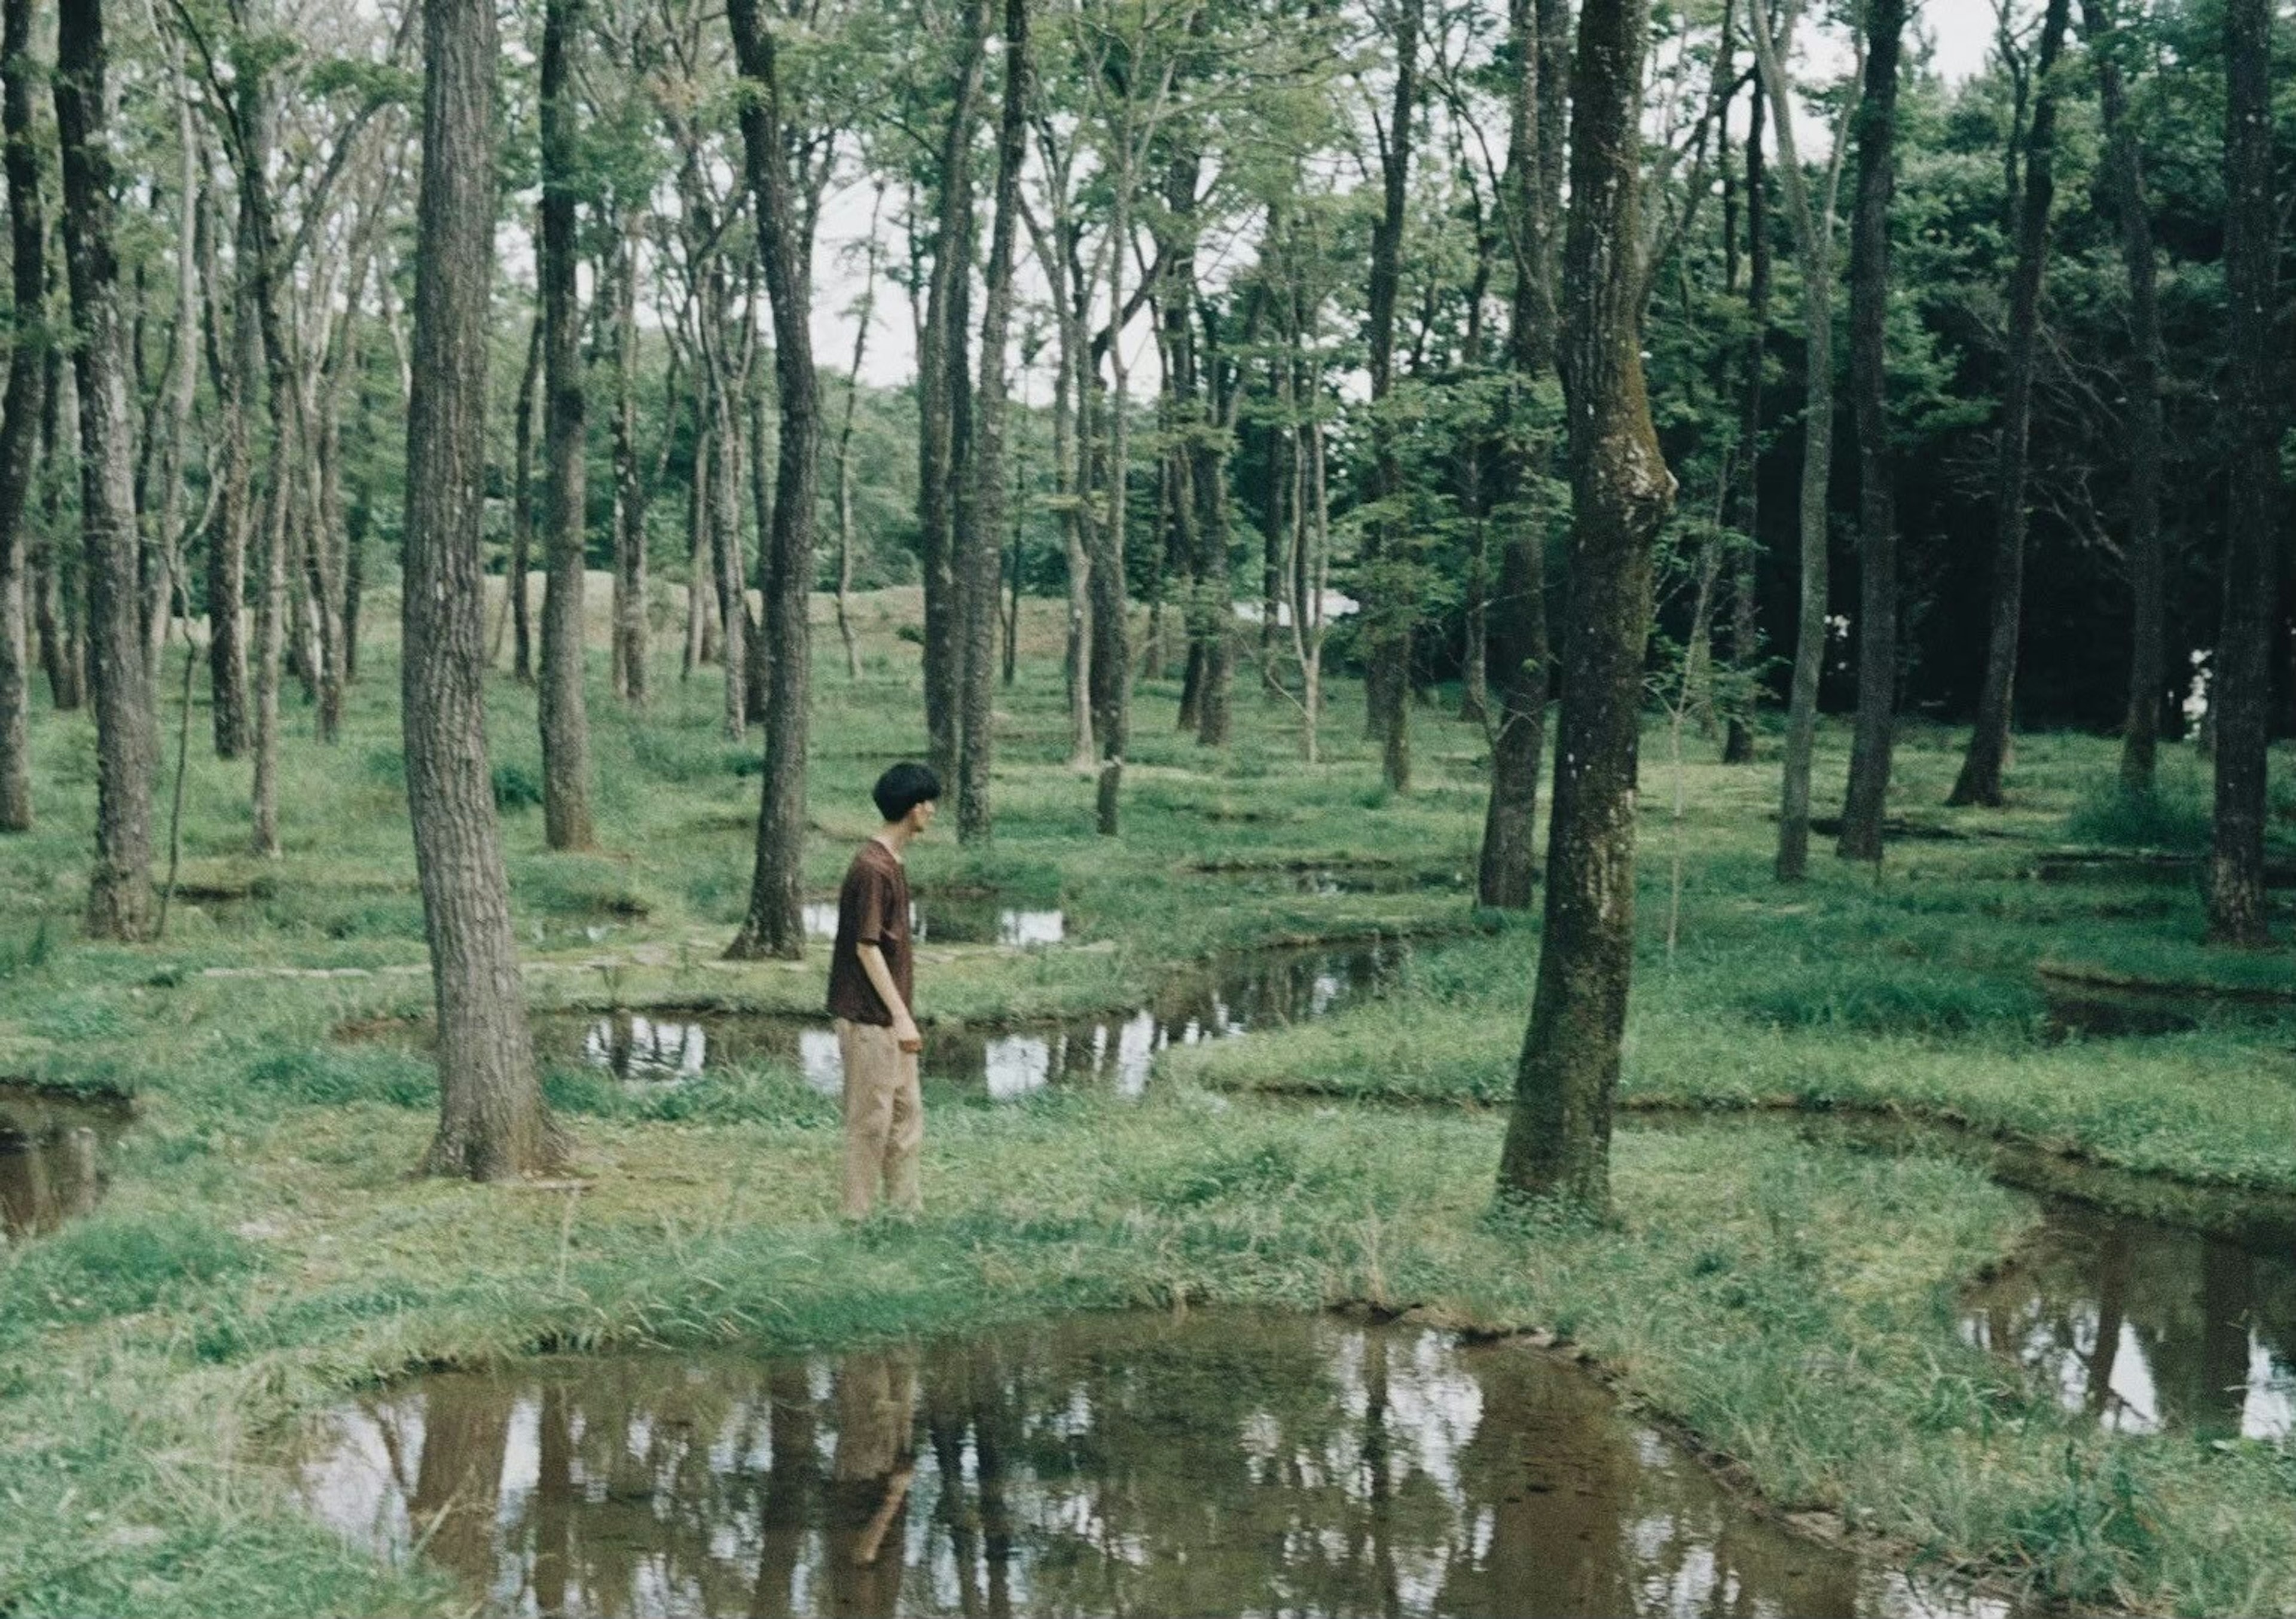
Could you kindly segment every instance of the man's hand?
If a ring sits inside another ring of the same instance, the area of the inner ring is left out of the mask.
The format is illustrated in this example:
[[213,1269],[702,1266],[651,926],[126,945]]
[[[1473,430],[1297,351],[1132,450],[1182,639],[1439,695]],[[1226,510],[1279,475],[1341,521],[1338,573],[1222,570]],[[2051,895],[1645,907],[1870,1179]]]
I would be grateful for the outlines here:
[[917,1053],[922,1051],[923,1043],[921,1034],[912,1017],[905,1010],[896,1012],[892,1026],[898,1047],[902,1052]]

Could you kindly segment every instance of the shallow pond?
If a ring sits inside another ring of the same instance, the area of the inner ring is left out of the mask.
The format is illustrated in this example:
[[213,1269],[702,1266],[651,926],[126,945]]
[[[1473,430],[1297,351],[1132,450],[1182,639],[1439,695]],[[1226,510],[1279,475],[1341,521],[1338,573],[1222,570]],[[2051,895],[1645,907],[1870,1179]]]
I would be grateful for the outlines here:
[[[985,1086],[995,1098],[1018,1097],[1053,1084],[1097,1085],[1136,1095],[1144,1087],[1156,1053],[1165,1049],[1319,1018],[1381,992],[1398,973],[1407,952],[1400,944],[1260,952],[1178,975],[1147,1005],[1124,1013],[1009,1026],[927,1025],[922,1066],[924,1075]],[[835,1093],[843,1083],[836,1038],[826,1017],[693,1012],[546,1015],[535,1018],[545,1059],[575,1057],[629,1081],[658,1081],[693,1077],[716,1067],[766,1059],[793,1064],[818,1088]]]
[[2259,1230],[2243,1241],[2126,1218],[2070,1203],[2052,1202],[2043,1226],[2002,1273],[1964,1296],[1961,1326],[1967,1341],[2016,1358],[2070,1410],[2088,1411],[2110,1429],[2136,1433],[2180,1430],[2216,1436],[2287,1441],[2296,1431],[2296,1255]]
[[420,1544],[496,1614],[552,1615],[1086,1614],[1856,1615],[2008,1612],[1948,1599],[1756,1517],[1658,1433],[1627,1419],[1583,1370],[1515,1344],[1473,1344],[1431,1329],[1359,1326],[1324,1317],[1218,1312],[1075,1318],[967,1342],[778,1361],[608,1358],[538,1361],[497,1375],[436,1375],[340,1406],[320,1423],[298,1475],[307,1504],[357,1544],[395,1558]]
[[105,1190],[102,1151],[127,1124],[128,1114],[125,1107],[56,1098],[29,1087],[0,1083],[0,1237],[11,1241],[44,1233],[94,1207]]
[[[991,944],[1009,947],[1040,948],[1068,943],[1067,912],[1056,906],[1028,907],[1005,904],[996,895],[926,895],[913,900],[910,912],[913,934],[919,944]],[[835,938],[838,918],[836,901],[807,901],[801,909],[808,936],[826,941]]]

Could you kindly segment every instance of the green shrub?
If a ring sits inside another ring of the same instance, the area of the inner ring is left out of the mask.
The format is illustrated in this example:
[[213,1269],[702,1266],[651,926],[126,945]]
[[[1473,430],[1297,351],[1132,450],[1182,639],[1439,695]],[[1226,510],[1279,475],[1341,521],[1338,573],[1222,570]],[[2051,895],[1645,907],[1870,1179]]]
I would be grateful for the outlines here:
[[533,772],[522,765],[506,762],[494,765],[491,780],[494,802],[498,812],[510,814],[540,805],[544,797],[542,784]]
[[2066,835],[2074,841],[2102,846],[2198,852],[2208,847],[2211,833],[2211,808],[2194,783],[2164,784],[2149,791],[2133,790],[2117,781],[2088,789],[2066,820]]

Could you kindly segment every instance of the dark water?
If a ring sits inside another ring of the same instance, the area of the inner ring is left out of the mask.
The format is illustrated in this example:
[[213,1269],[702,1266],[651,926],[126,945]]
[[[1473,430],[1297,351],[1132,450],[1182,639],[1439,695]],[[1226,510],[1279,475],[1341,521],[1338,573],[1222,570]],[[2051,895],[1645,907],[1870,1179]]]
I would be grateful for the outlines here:
[[[985,1086],[995,1098],[1015,1098],[1055,1084],[1103,1087],[1134,1095],[1144,1088],[1155,1055],[1164,1049],[1309,1020],[1378,993],[1394,979],[1406,954],[1405,945],[1375,944],[1339,948],[1266,951],[1177,977],[1147,1005],[1126,1013],[1006,1027],[927,1026],[922,1062],[925,1075]],[[836,1040],[827,1018],[748,1014],[626,1012],[618,1014],[550,1014],[536,1018],[537,1034],[546,1059],[578,1059],[628,1080],[652,1082],[693,1077],[718,1066],[771,1059],[794,1065],[818,1088],[835,1093],[843,1083]]]
[[[1007,904],[996,895],[927,895],[914,900],[911,908],[911,927],[919,944],[993,944],[1010,947],[1039,948],[1069,943],[1066,912],[1056,906],[1027,907]],[[808,936],[819,939],[834,939],[838,916],[834,900],[806,903],[802,909]]]
[[2253,1024],[2296,1016],[2296,999],[2265,991],[2251,992],[2177,984],[2118,983],[2045,969],[2036,975],[2046,1004],[2048,1031],[2057,1038],[2077,1035],[2101,1037],[2157,1035],[2193,1030],[2205,1024]]
[[2069,1410],[2089,1411],[2110,1429],[2146,1434],[2169,1430],[2286,1442],[2296,1435],[2296,1252],[2257,1231],[2243,1241],[2130,1219],[2071,1204],[2054,1202],[2033,1241],[2000,1276],[1974,1288],[1964,1299],[1961,1329],[1968,1341],[2016,1358]]
[[1348,1325],[1327,1318],[1226,1313],[1073,1319],[972,1342],[776,1361],[614,1358],[537,1362],[500,1375],[436,1375],[338,1409],[322,1423],[299,1477],[311,1509],[358,1544],[394,1558],[422,1544],[496,1615],[586,1615],[1234,1614],[1359,1615],[1883,1615],[2009,1611],[1931,1600],[1906,1579],[1794,1536],[1749,1512],[1658,1434],[1627,1419],[1582,1371],[1515,1345],[1473,1345],[1433,1329]]
[[0,1237],[11,1241],[41,1234],[94,1207],[104,1191],[103,1149],[127,1123],[125,1108],[57,1099],[24,1087],[0,1083]]
[[1368,863],[1337,863],[1274,868],[1229,868],[1209,873],[1245,887],[1267,892],[1299,894],[1322,897],[1446,890],[1471,891],[1474,883],[1472,870],[1463,867],[1401,867]]

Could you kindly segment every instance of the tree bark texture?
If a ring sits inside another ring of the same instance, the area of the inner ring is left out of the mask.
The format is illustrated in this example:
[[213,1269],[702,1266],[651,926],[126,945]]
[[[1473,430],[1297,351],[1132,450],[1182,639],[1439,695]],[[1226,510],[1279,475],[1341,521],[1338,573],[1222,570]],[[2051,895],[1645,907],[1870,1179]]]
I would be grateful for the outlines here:
[[494,266],[496,137],[493,117],[498,47],[494,7],[484,0],[427,0],[423,15],[426,67],[407,444],[402,695],[409,807],[438,1004],[440,1119],[424,1165],[430,1172],[490,1181],[556,1167],[565,1148],[542,1102],[524,1002],[488,762],[484,705],[485,648],[480,550],[485,478],[486,339]]
[[[1478,865],[1478,904],[1490,907],[1526,911],[1531,904],[1537,874],[1535,817],[1544,746],[1551,652],[1546,602],[1544,512],[1536,495],[1546,469],[1516,421],[1505,434],[1504,536],[1496,585],[1487,613],[1487,659],[1500,699],[1492,734],[1491,781]],[[1510,22],[1517,75],[1510,102],[1509,148],[1502,211],[1514,269],[1508,340],[1510,413],[1519,413],[1529,388],[1555,364],[1554,224],[1560,201],[1550,183],[1559,172],[1544,145],[1549,101],[1562,96],[1562,85],[1546,78],[1551,53],[1541,49],[1541,20],[1534,0],[1510,0]]]
[[92,684],[98,737],[98,819],[87,913],[89,932],[99,938],[135,941],[148,937],[154,920],[151,814],[157,748],[152,693],[141,619],[129,405],[123,349],[125,331],[113,241],[112,176],[106,127],[106,50],[101,0],[64,0],[60,8],[54,93],[63,184],[62,233],[75,332],[81,446],[81,512]]
[[990,776],[993,757],[998,586],[1006,506],[1007,343],[1013,307],[1021,172],[1026,158],[1027,116],[1030,94],[1028,0],[1004,0],[1004,81],[998,130],[994,218],[987,270],[968,499],[970,519],[956,526],[967,549],[956,560],[961,570],[962,677],[960,689],[958,833],[961,842],[984,841],[993,832]]
[[1510,1200],[1556,1199],[1602,1214],[1609,1206],[1608,1147],[1633,961],[1636,770],[1644,652],[1652,605],[1653,544],[1676,488],[1664,463],[1649,411],[1640,356],[1639,109],[1647,8],[1643,0],[1585,0],[1574,59],[1569,218],[1563,258],[1568,315],[1561,361],[1569,414],[1569,461],[1574,503],[1558,772],[1551,822],[1544,932],[1532,1010],[1499,1174],[1500,1196]]
[[782,112],[775,40],[764,25],[756,0],[729,0],[727,13],[739,67],[750,91],[740,113],[746,167],[773,323],[779,421],[772,533],[766,542],[764,630],[772,650],[756,863],[747,916],[728,953],[734,957],[800,959],[805,947],[800,904],[809,707],[810,652],[808,607],[813,579],[821,410],[810,331],[810,215],[801,211],[783,157],[790,135]]
[[1418,107],[1419,46],[1424,0],[1401,0],[1397,20],[1397,76],[1382,158],[1382,211],[1373,234],[1367,309],[1374,494],[1386,511],[1367,531],[1363,627],[1367,643],[1366,695],[1374,729],[1382,741],[1383,781],[1391,791],[1409,789],[1412,642],[1416,612],[1414,568],[1403,552],[1404,526],[1396,509],[1406,496],[1396,426],[1382,407],[1392,392],[1396,319],[1414,128]]
[[24,832],[33,825],[29,771],[26,508],[37,456],[45,364],[42,315],[45,298],[45,233],[33,110],[36,65],[30,56],[34,0],[7,0],[0,9],[0,140],[4,140],[14,311],[4,398],[0,398],[0,831]]
[[2159,735],[2167,679],[2166,564],[2161,514],[2165,432],[2161,393],[2161,326],[2157,288],[2157,266],[2139,132],[2130,117],[2126,84],[2117,53],[2119,38],[2103,0],[2083,0],[2084,31],[2095,57],[2106,143],[2104,165],[2128,282],[2130,353],[2121,379],[2128,400],[2124,425],[2128,464],[2128,563],[2132,601],[2131,657],[2120,772],[2125,789],[2141,794],[2153,789]]
[[512,628],[512,676],[520,685],[535,683],[534,640],[527,585],[533,557],[534,509],[532,487],[534,408],[541,380],[545,321],[538,311],[531,324],[527,356],[513,410],[513,459],[510,548],[504,571],[505,608]]
[[1859,652],[1857,716],[1838,854],[1841,858],[1876,862],[1882,858],[1884,815],[1891,769],[1898,637],[1898,543],[1889,415],[1886,334],[1890,259],[1889,211],[1894,187],[1896,113],[1905,0],[1868,0],[1865,86],[1857,114],[1857,186],[1851,227],[1850,380],[1859,451],[1860,607],[1857,627]]
[[250,502],[249,437],[238,335],[234,323],[227,318],[216,245],[222,230],[212,183],[202,195],[203,241],[202,279],[209,314],[205,330],[208,364],[216,398],[216,426],[209,448],[213,499],[208,524],[205,596],[209,638],[208,657],[214,748],[219,759],[236,759],[247,745],[247,668],[243,632],[247,522]]
[[539,713],[545,843],[553,851],[586,850],[594,845],[594,830],[589,799],[589,743],[584,676],[586,584],[586,395],[578,287],[576,106],[573,57],[583,26],[580,0],[546,0],[539,68],[542,191],[537,277],[543,325],[547,569],[544,606]]
[[634,708],[644,709],[649,699],[648,560],[646,552],[646,517],[651,492],[638,454],[636,388],[637,359],[636,287],[639,266],[640,226],[635,217],[627,222],[618,249],[615,290],[616,409],[613,440],[615,489],[615,584],[612,630],[618,693]]
[[[1749,131],[1745,147],[1748,325],[1742,388],[1736,524],[1741,537],[1733,579],[1730,660],[1749,689],[1761,648],[1758,609],[1759,538],[1759,479],[1764,371],[1767,344],[1772,262],[1768,229],[1767,164],[1764,143],[1765,95],[1759,78],[1750,90]],[[1751,694],[1733,707],[1725,724],[1724,763],[1750,764],[1755,756]]]
[[2273,16],[2269,0],[2227,0],[2223,28],[2227,82],[2225,136],[2226,340],[2226,426],[2233,442],[2226,518],[2224,610],[2210,696],[2216,740],[2213,835],[2207,881],[2208,936],[2214,943],[2259,946],[2269,938],[2264,860],[2271,688],[2270,645],[2278,593],[2279,429],[2272,349],[2278,250],[2269,56]]
[[2048,0],[2035,59],[2035,96],[2018,207],[2017,256],[2010,285],[2005,384],[1997,476],[1997,536],[1987,659],[1973,732],[1948,804],[1995,806],[2002,802],[2013,719],[2030,512],[2027,494],[2033,385],[2038,353],[2040,298],[2047,256],[2049,218],[2054,198],[2054,149],[2059,85],[2057,68],[2070,0]]

